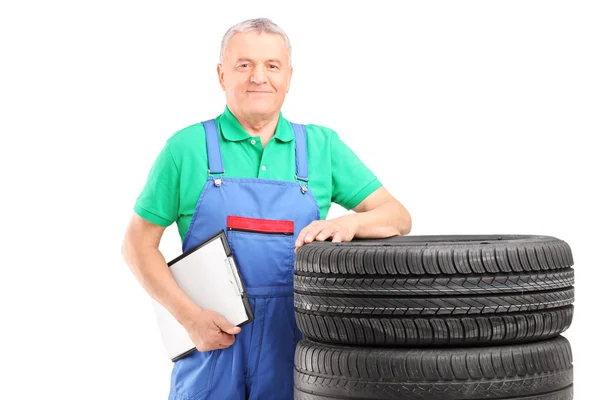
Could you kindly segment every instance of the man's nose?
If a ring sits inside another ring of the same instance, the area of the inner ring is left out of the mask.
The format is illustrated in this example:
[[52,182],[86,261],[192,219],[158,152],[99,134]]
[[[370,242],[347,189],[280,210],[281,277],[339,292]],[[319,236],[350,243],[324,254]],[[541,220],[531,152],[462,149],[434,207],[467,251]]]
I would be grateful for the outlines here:
[[264,68],[264,66],[259,66],[254,67],[251,77],[251,82],[257,84],[261,84],[266,83],[266,72]]

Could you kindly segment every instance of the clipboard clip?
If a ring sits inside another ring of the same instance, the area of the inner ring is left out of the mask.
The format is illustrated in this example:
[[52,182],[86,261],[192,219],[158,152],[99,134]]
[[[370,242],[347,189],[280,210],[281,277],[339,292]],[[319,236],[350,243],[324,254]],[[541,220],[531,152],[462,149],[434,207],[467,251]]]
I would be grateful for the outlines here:
[[225,263],[229,270],[231,276],[230,281],[239,296],[242,296],[244,293],[243,287],[239,277],[237,268],[233,259],[233,256],[230,256],[225,259]]

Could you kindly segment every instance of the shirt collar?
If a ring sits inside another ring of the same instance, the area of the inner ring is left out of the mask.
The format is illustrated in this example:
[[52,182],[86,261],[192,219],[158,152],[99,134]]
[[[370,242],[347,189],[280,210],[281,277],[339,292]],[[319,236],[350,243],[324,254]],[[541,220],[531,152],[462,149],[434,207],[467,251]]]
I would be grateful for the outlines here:
[[[219,123],[223,137],[229,141],[242,141],[251,138],[252,136],[246,132],[237,119],[231,112],[226,105],[225,110],[221,116]],[[288,142],[294,139],[294,134],[290,123],[283,117],[281,112],[280,112],[275,134],[274,138],[283,142]]]

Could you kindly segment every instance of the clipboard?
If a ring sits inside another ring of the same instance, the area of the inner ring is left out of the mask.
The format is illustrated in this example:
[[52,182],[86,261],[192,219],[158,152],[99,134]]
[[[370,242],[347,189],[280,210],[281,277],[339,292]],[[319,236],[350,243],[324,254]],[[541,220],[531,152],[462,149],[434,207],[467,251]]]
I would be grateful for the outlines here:
[[[170,272],[179,286],[193,302],[202,308],[217,312],[222,315],[231,323],[240,327],[254,321],[254,314],[247,293],[224,230],[221,231],[168,263]],[[175,362],[191,354],[197,350],[184,327],[157,301],[151,298],[164,347],[168,357]]]

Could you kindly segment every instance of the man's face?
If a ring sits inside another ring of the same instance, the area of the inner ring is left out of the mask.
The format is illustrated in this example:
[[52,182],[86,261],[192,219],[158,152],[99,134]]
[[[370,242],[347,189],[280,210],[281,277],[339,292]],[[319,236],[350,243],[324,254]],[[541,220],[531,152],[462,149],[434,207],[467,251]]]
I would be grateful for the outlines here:
[[274,114],[278,114],[280,110],[289,87],[292,74],[292,69],[288,62],[288,52],[283,38],[276,34],[250,32],[235,34],[230,41],[222,64],[218,64],[218,72],[221,86],[225,92],[227,104],[233,112],[246,118],[261,117],[270,117]]

